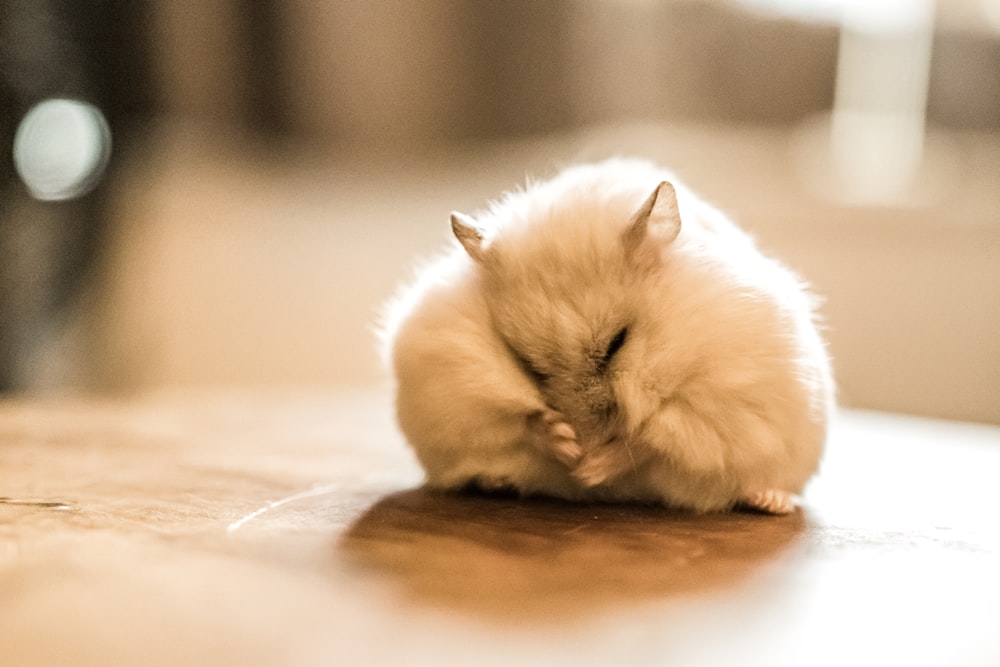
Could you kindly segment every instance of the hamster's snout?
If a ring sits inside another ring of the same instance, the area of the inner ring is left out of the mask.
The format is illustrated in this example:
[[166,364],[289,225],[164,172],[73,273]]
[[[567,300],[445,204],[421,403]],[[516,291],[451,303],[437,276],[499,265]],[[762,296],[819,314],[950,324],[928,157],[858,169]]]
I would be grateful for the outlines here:
[[623,421],[618,403],[614,401],[603,402],[596,404],[585,402],[579,404],[571,400],[568,405],[552,404],[553,408],[565,415],[569,424],[573,427],[577,434],[577,439],[585,451],[621,438]]

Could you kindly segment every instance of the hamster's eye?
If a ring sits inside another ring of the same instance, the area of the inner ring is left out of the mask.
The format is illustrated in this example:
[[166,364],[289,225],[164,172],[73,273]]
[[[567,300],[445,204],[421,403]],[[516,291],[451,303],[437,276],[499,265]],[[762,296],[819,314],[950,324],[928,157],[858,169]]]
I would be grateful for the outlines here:
[[603,370],[610,362],[614,356],[623,346],[626,340],[628,329],[627,327],[623,327],[616,333],[609,343],[604,354],[599,363],[599,367]]
[[538,370],[536,366],[529,361],[523,356],[517,353],[508,342],[508,348],[521,367],[537,384],[541,384],[547,381],[549,378],[548,374]]
[[543,384],[550,378],[547,374],[540,371],[529,362],[522,360],[521,362],[523,367],[529,376],[534,380],[536,384]]

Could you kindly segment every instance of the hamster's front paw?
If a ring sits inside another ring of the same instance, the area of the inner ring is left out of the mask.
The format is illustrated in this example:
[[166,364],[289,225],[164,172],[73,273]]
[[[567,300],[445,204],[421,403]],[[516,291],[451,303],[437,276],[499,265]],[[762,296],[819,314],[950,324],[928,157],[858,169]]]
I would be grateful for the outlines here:
[[577,440],[576,432],[561,413],[550,409],[546,409],[532,413],[528,418],[528,426],[533,438],[534,443],[539,450],[553,457],[567,467],[574,467],[584,454]]
[[784,515],[793,512],[796,507],[794,497],[788,492],[777,489],[769,489],[749,494],[740,500],[739,504],[747,508],[775,515]]
[[586,487],[593,487],[622,475],[629,469],[635,468],[635,461],[627,443],[621,440],[613,440],[588,451],[571,474]]

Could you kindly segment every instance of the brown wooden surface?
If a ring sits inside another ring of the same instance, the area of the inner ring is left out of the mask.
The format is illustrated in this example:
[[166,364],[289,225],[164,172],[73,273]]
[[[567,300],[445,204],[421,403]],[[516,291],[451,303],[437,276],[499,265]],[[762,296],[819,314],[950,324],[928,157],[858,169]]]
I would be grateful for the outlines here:
[[385,392],[360,392],[351,395],[287,394],[165,396],[129,402],[6,402],[0,409],[0,665],[152,665],[607,665],[1000,664],[1000,483],[1000,429],[847,411],[837,420],[823,474],[809,490],[804,510],[787,517],[740,514],[694,517],[652,507],[596,506],[469,496],[439,496],[419,489],[420,472],[393,427]]

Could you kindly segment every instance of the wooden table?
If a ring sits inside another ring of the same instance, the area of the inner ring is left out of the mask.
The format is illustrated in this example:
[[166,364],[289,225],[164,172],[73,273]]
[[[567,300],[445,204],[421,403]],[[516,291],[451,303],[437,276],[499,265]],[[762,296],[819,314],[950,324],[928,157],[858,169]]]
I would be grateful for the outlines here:
[[786,517],[740,514],[695,517],[650,507],[596,506],[429,493],[419,489],[420,471],[393,427],[386,391],[359,391],[351,394],[279,393],[167,396],[122,402],[80,401],[0,403],[0,665],[17,665],[758,665],[1000,665],[1000,429],[848,411],[837,420],[823,474],[809,489],[805,510]]

